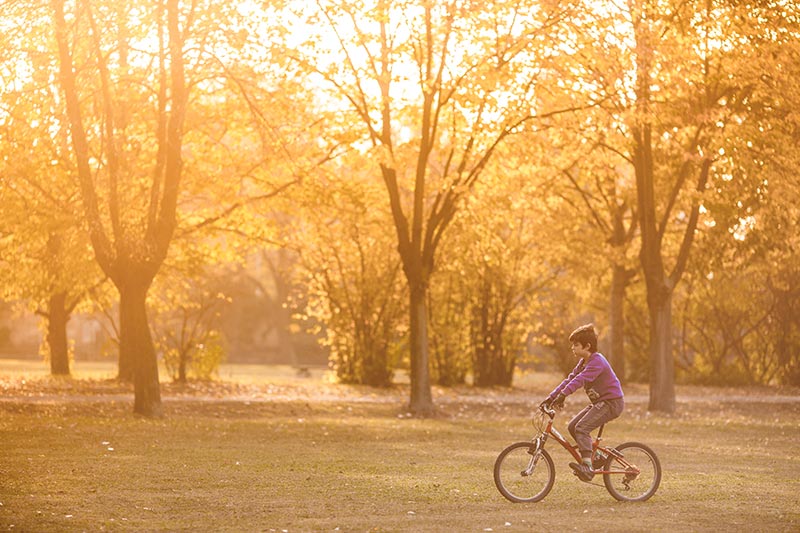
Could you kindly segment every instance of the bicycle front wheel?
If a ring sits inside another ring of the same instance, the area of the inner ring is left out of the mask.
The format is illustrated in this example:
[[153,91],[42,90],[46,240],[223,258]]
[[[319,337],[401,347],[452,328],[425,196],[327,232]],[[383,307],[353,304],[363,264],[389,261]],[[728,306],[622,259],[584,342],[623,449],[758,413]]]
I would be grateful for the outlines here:
[[547,451],[543,450],[535,451],[535,446],[530,442],[519,442],[511,445],[501,452],[494,465],[494,481],[501,494],[507,499],[516,503],[537,502],[545,498],[552,488],[555,480],[555,470],[553,461]]
[[622,454],[621,458],[610,455],[606,461],[604,469],[606,472],[603,476],[604,483],[608,491],[616,500],[623,501],[640,502],[648,499],[655,494],[660,484],[662,472],[660,462],[654,451],[646,445],[635,442],[628,442],[615,447],[616,450]]

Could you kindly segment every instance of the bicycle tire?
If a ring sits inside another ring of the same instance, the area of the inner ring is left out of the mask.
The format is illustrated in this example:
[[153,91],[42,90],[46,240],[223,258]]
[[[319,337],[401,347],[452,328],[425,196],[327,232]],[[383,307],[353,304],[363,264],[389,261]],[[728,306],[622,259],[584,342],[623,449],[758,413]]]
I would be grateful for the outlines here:
[[[635,464],[639,472],[634,478],[627,474],[619,474],[607,473],[603,475],[604,484],[609,493],[618,501],[637,502],[642,502],[647,500],[655,494],[660,484],[662,473],[660,462],[655,452],[647,445],[636,442],[627,442],[615,447],[617,451],[623,454],[625,460]],[[615,456],[609,456],[605,463],[604,470],[619,470],[625,467]]]
[[530,442],[517,442],[504,449],[497,457],[494,467],[494,478],[495,484],[501,494],[510,501],[516,503],[534,503],[540,501],[547,496],[554,484],[555,478],[555,469],[553,460],[546,450],[540,450],[540,457],[531,474],[523,475],[529,466],[533,456],[529,453],[534,445]]

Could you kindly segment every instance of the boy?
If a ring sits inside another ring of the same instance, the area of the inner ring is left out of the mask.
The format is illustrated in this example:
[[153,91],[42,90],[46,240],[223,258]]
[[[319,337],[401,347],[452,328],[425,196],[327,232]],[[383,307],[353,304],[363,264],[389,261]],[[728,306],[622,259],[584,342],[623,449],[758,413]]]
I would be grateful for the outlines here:
[[573,354],[579,359],[578,364],[564,381],[554,389],[541,405],[556,408],[562,408],[565,398],[583,386],[591,402],[570,421],[568,430],[577,443],[582,460],[581,464],[573,463],[569,465],[581,480],[590,481],[594,475],[592,464],[592,440],[589,432],[618,417],[624,409],[623,393],[620,382],[606,358],[597,351],[597,336],[592,323],[576,328],[569,337]]

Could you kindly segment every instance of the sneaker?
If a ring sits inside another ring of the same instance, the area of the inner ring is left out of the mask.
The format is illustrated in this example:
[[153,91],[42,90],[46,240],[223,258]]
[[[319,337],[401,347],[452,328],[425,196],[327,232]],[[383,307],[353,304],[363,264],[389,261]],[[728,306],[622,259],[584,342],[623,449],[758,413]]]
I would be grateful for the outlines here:
[[587,465],[583,463],[569,463],[570,468],[572,468],[574,474],[581,480],[587,482],[592,480],[594,476],[594,472],[592,468]]
[[598,449],[592,462],[592,467],[594,471],[603,470],[605,466],[608,456]]

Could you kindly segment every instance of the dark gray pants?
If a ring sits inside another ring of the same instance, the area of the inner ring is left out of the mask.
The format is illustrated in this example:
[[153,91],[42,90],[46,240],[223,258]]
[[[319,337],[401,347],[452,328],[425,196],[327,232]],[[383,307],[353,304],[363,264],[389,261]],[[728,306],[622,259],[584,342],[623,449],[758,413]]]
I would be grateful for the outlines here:
[[582,457],[591,457],[592,447],[592,441],[590,433],[602,425],[618,417],[624,411],[624,399],[617,399],[600,401],[594,404],[590,404],[573,417],[568,426],[568,430],[577,443]]

